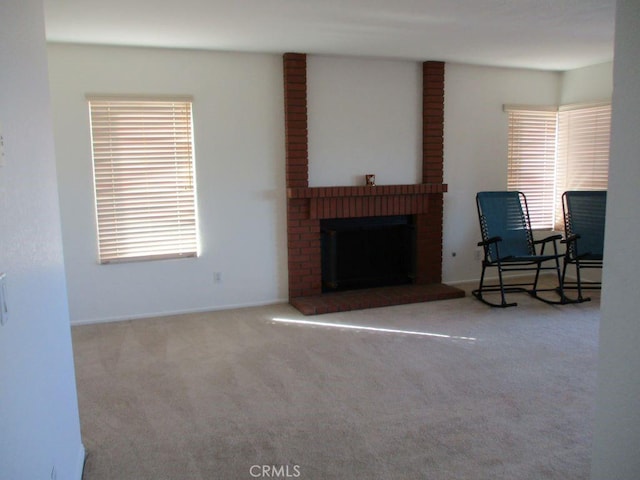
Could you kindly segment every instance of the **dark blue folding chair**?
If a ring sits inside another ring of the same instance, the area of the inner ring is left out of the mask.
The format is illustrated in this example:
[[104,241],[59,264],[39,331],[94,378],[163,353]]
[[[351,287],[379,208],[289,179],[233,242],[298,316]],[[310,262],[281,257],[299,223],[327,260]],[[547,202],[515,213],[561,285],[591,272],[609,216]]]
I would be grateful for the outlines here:
[[[560,259],[564,255],[558,253],[557,242],[563,236],[554,235],[535,241],[533,237],[526,198],[523,192],[501,191],[479,192],[476,197],[482,240],[478,245],[483,247],[484,253],[481,276],[478,289],[471,292],[479,300],[491,306],[506,307],[518,305],[506,302],[505,293],[524,292],[546,303],[559,304],[566,302],[562,286]],[[506,283],[503,274],[510,271],[525,271],[528,270],[535,271],[534,281],[517,283]],[[544,270],[555,270],[559,286],[552,288],[539,289],[540,273]],[[485,271],[492,267],[497,268],[498,283],[485,285]],[[501,303],[491,302],[485,298],[485,294],[500,292]],[[553,299],[541,297],[539,292],[554,292]],[[552,244],[552,252],[545,253],[546,244]],[[559,294],[559,300],[555,294]]]
[[[583,296],[583,289],[601,289],[601,281],[585,281],[581,275],[581,269],[602,269],[603,262],[604,235],[607,191],[568,191],[563,193],[562,198],[565,229],[565,238],[562,242],[566,244],[562,276],[564,289],[577,290],[578,295],[577,302],[587,301],[591,299]],[[567,267],[575,264],[576,281],[566,279]]]

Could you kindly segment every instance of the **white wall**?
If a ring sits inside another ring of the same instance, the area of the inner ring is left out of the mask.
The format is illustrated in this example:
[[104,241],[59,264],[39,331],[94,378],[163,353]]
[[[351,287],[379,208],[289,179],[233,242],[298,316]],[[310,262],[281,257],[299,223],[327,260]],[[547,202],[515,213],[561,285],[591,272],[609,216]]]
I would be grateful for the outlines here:
[[[49,46],[50,70],[61,196],[63,231],[72,322],[86,322],[257,304],[287,300],[282,59],[279,55],[203,52],[59,45]],[[174,93],[194,95],[196,158],[202,252],[200,258],[101,266],[97,264],[88,119],[86,93]],[[421,177],[421,64],[417,62],[308,55],[309,185],[361,185],[365,173],[375,173],[379,184],[417,183]],[[606,65],[562,73],[447,64],[445,72],[445,100],[444,177],[450,188],[445,199],[443,279],[449,283],[479,278],[480,264],[474,257],[479,233],[474,197],[477,191],[506,188],[507,118],[501,106],[506,103],[549,105],[558,103],[561,97],[600,100],[606,96]],[[224,282],[215,285],[212,272],[222,272]],[[250,223],[239,223],[236,219],[250,217]]]
[[450,282],[479,279],[481,264],[474,256],[480,236],[475,200],[476,192],[486,190],[505,190],[507,185],[507,114],[503,112],[503,104],[553,105],[558,102],[561,89],[561,74],[552,72],[483,67],[447,63],[445,70],[444,178],[450,189],[445,195],[443,267],[443,281]]
[[613,87],[613,62],[607,62],[607,63],[595,65],[563,72],[562,77],[562,90],[560,103],[564,105],[578,103],[605,101],[610,101]]
[[421,126],[422,104],[422,66],[416,62],[310,55],[307,59],[309,155],[309,186],[364,185],[364,174],[376,174],[376,184],[413,184],[421,182],[422,130]]
[[635,0],[617,0],[611,153],[604,260],[602,303],[602,316],[600,331],[597,404],[593,447],[592,480],[621,480],[640,478],[640,405],[640,323],[638,319],[638,309],[640,258],[638,254],[638,240],[640,232],[640,137],[637,132],[640,121],[640,68],[637,55],[640,50],[640,3]]
[[[283,301],[287,298],[283,87],[281,56],[273,55],[59,45],[49,45],[50,76],[53,104],[64,241],[71,316],[72,322],[88,322],[181,312],[216,309]],[[193,113],[201,254],[199,258],[106,265],[97,265],[88,108],[84,96],[89,93],[191,94],[194,98]],[[222,272],[222,283],[214,283],[214,272]]]
[[0,118],[5,148],[5,166],[0,166],[0,270],[7,273],[7,301],[9,320],[0,330],[0,477],[4,479],[51,479],[53,468],[59,480],[80,479],[85,451],[81,442],[62,248],[47,68],[42,0],[3,0],[0,18],[0,57],[3,66],[0,70]]

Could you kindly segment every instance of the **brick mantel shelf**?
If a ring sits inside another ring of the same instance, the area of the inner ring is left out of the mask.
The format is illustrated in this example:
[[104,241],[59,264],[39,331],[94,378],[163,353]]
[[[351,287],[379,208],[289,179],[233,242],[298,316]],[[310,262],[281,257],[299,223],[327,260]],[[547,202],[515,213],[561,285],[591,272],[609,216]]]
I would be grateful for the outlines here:
[[447,184],[416,184],[365,186],[300,187],[287,189],[287,198],[292,199],[308,199],[309,219],[340,218],[346,218],[372,216],[421,214],[428,212],[430,195],[447,192]]

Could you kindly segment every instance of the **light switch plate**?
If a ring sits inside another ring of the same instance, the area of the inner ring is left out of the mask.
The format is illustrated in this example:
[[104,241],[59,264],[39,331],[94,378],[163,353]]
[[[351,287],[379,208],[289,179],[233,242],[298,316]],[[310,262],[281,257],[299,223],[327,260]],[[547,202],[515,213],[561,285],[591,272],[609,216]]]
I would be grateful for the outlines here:
[[6,166],[5,165],[5,148],[4,141],[5,143],[4,136],[1,122],[0,124],[0,167]]
[[8,311],[6,295],[6,273],[0,273],[0,326],[4,326],[8,321],[9,318]]

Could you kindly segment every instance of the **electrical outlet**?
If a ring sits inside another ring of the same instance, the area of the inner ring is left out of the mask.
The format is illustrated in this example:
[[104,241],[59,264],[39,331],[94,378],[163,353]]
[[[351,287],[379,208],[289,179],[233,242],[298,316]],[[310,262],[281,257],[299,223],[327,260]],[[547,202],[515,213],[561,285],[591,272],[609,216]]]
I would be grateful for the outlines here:
[[214,277],[213,275],[214,283],[221,283],[222,281],[222,273],[220,272],[214,272]]
[[482,249],[478,248],[477,248],[474,253],[474,258],[476,261],[480,261],[482,256]]

